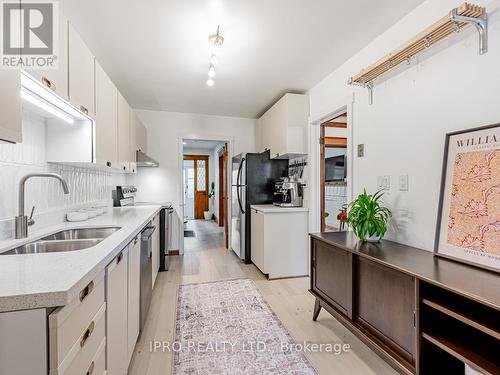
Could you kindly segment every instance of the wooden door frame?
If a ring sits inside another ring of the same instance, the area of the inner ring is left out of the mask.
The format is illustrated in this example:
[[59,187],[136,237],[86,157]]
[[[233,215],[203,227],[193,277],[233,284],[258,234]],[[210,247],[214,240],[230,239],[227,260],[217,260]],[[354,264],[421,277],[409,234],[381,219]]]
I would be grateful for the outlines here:
[[228,146],[226,142],[224,146],[218,153],[219,157],[219,216],[218,221],[220,227],[224,227],[225,237],[225,244],[226,250],[229,246],[228,231],[228,192],[229,194],[228,179],[227,166],[228,152],[227,150]]
[[[346,128],[347,124],[332,121],[326,121],[320,124],[320,231],[325,233],[326,225],[326,220],[325,216],[326,210],[325,203],[326,196],[325,192],[326,186],[326,157],[326,147],[332,147],[347,148],[347,138],[343,137],[326,137],[326,128]],[[342,114],[336,117],[344,116]]]
[[[197,204],[196,196],[197,190],[197,161],[200,160],[204,160],[206,167],[206,173],[205,177],[206,181],[206,192],[208,196],[210,188],[209,183],[209,171],[210,173],[209,164],[209,155],[187,155],[187,154],[183,156],[183,160],[194,160],[194,215],[196,220]],[[209,209],[210,202],[208,197],[207,203],[208,207],[204,211],[210,210]]]

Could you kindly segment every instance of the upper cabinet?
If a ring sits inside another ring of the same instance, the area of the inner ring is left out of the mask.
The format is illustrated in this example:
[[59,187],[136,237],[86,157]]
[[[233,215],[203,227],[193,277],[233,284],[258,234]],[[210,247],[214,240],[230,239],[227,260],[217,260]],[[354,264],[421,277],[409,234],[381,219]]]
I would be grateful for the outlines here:
[[309,113],[309,100],[308,95],[294,94],[289,93],[285,95],[276,103],[257,121],[256,130],[256,142],[257,150],[261,152],[270,149],[272,158],[290,158],[306,154],[308,149],[307,140],[307,133]]
[[136,125],[136,130],[137,150],[139,150],[143,152],[143,153],[147,153],[147,129],[139,119]]
[[94,57],[93,55],[71,24],[69,24],[68,31],[68,57],[69,79],[69,98],[71,103],[78,109],[92,117],[95,115],[94,82]]
[[126,100],[121,93],[118,93],[118,160],[122,170],[128,173],[130,166],[131,158],[130,135],[130,107]]
[[49,88],[62,98],[66,100],[69,100],[68,73],[68,19],[61,13],[59,13],[58,47],[57,58],[57,68],[48,70],[36,69],[27,69],[26,71],[32,76],[41,82],[47,87]]
[[14,70],[0,69],[0,101],[2,108],[0,112],[0,141],[15,143],[22,142],[22,117],[21,112],[20,83],[20,74],[18,70]]
[[97,61],[95,63],[95,87],[96,111],[95,124],[96,132],[96,160],[98,164],[104,165],[114,168],[119,168],[118,159],[118,91],[116,87]]
[[129,130],[130,138],[129,155],[130,167],[129,171],[132,173],[136,173],[137,171],[136,159],[137,141],[137,132],[136,127],[137,129],[138,119],[135,111],[130,108],[130,132]]

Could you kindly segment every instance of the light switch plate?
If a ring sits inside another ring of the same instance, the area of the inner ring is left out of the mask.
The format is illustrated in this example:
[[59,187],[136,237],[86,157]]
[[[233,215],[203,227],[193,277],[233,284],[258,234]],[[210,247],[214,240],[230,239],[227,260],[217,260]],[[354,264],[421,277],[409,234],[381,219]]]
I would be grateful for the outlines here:
[[400,175],[399,178],[399,190],[402,191],[408,191],[409,189],[408,175]]
[[357,154],[358,158],[364,157],[364,144],[358,144],[357,147]]

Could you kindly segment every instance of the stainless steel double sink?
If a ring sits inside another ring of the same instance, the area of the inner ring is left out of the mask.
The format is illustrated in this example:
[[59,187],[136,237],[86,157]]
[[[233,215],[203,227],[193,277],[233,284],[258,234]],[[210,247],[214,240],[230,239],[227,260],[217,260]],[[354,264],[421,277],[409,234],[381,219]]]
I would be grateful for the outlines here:
[[44,237],[38,240],[26,244],[0,254],[1,255],[32,254],[41,253],[64,252],[80,250],[86,249],[94,246],[120,229],[120,227],[103,227],[99,228],[79,228],[63,230]]

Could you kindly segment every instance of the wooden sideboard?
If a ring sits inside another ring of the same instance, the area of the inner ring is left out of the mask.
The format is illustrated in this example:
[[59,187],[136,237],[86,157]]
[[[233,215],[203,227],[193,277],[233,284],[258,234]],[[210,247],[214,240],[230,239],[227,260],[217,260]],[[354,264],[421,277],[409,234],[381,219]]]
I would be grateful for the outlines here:
[[500,374],[500,274],[438,257],[431,252],[384,240],[377,244],[362,243],[350,232],[311,234],[311,282],[310,291],[316,298],[313,320],[317,319],[322,308],[329,312],[399,372],[403,374],[464,374],[465,364],[475,370],[485,374]]

